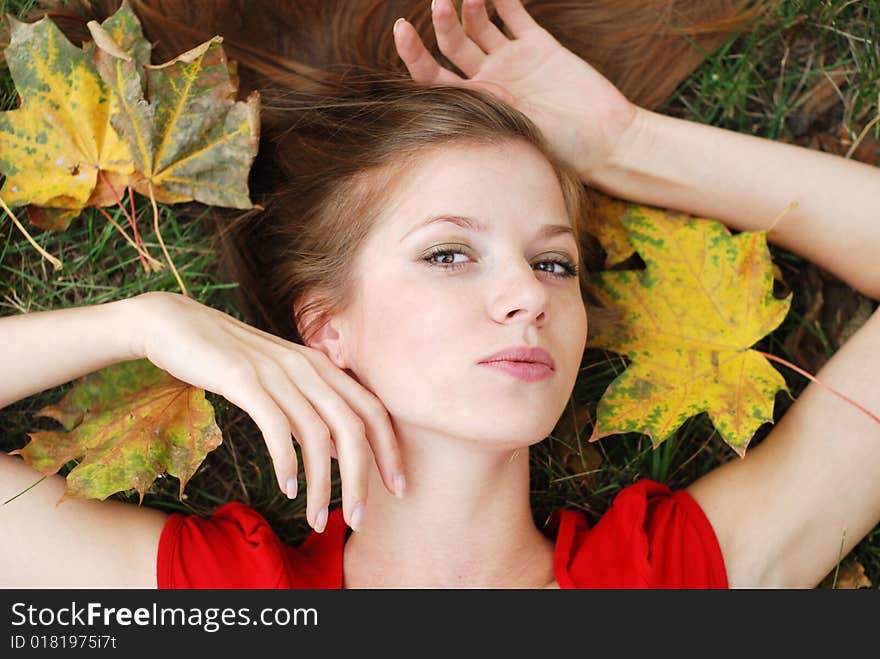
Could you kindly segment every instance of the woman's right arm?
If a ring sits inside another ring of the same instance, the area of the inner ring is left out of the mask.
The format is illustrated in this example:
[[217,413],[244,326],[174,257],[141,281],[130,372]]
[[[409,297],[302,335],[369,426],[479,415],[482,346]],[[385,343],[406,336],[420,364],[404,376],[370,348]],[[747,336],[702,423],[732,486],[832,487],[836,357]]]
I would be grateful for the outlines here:
[[[41,475],[19,458],[0,454],[0,500],[8,502],[0,506],[0,561],[4,566],[3,587],[156,587],[157,544],[167,515],[155,509],[134,506],[117,501],[72,500],[56,505],[66,489],[65,479],[55,474],[42,479]],[[0,407],[117,363],[139,358],[135,346],[137,297],[99,305],[17,315],[0,318],[0,369],[5,374],[0,383]]]
[[[369,459],[376,460],[387,488],[395,494],[396,476],[404,470],[389,416],[380,400],[337,366],[322,351],[283,340],[180,294],[152,292],[117,302],[0,318],[0,370],[12,375],[0,381],[0,404],[4,405],[119,362],[143,358],[180,380],[224,397],[250,415],[261,430],[273,461],[280,490],[287,491],[288,479],[297,480],[298,462],[290,434],[303,448],[307,489],[307,520],[322,532],[331,495],[330,458],[339,459],[344,520],[356,527],[358,503],[366,503]],[[124,578],[125,583],[154,581],[156,546],[165,515],[119,502],[69,500],[54,508],[65,487],[64,479],[56,474],[0,509],[1,558],[30,565],[14,576],[29,583],[66,584],[64,566],[78,562],[87,563],[69,574],[95,586]],[[0,500],[6,501],[40,479],[40,475],[17,458],[0,455]],[[140,538],[134,551],[132,539]]]
[[0,383],[0,408],[39,392],[47,390],[116,363],[142,358],[136,348],[138,335],[137,314],[133,312],[141,296],[103,304],[22,314],[0,318],[0,369],[5,374]]

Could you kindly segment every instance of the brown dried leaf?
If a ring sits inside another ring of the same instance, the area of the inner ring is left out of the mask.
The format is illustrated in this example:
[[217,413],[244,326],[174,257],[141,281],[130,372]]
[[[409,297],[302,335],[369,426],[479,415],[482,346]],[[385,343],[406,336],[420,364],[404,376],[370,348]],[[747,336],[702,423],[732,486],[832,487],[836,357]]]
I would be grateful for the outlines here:
[[838,90],[849,81],[849,69],[841,66],[825,73],[811,89],[807,90],[801,95],[801,99],[806,99],[800,111],[804,113],[818,115],[827,111],[842,100]]
[[848,70],[844,67],[839,67],[819,76],[812,88],[804,91],[795,101],[793,110],[787,114],[786,120],[793,134],[798,137],[808,134],[821,117],[830,111],[840,103],[842,99],[838,89],[848,82]]
[[880,140],[879,140],[867,134],[858,145],[853,153],[852,159],[874,166],[880,165]]
[[868,588],[872,587],[872,583],[866,575],[864,566],[854,558],[851,557],[842,563],[837,574],[837,580],[835,585],[834,579],[836,568],[830,572],[820,584],[817,588],[826,589],[851,589]]

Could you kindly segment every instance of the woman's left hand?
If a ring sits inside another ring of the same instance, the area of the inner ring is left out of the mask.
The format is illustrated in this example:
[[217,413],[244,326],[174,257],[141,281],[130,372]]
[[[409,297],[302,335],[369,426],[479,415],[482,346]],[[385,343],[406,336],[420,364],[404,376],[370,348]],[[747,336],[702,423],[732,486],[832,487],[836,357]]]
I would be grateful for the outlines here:
[[594,174],[605,167],[623,136],[634,123],[638,110],[612,83],[581,58],[565,48],[547,31],[535,22],[519,0],[493,0],[496,10],[514,39],[510,39],[489,20],[484,0],[463,0],[461,24],[451,0],[434,0],[432,19],[440,51],[468,77],[464,78],[441,66],[427,50],[414,27],[408,22],[400,21],[396,26],[394,39],[398,53],[415,81],[428,84],[450,84],[480,88],[513,105],[537,124],[559,157],[574,168],[585,182],[589,182]]

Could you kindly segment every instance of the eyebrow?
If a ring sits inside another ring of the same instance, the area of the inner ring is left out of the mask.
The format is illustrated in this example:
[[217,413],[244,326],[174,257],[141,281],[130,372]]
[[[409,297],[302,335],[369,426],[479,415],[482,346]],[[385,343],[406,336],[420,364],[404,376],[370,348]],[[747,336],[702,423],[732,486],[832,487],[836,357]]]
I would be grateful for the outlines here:
[[[476,232],[485,232],[489,230],[486,224],[474,218],[457,215],[442,214],[440,215],[432,216],[421,222],[405,233],[401,239],[401,243],[411,234],[425,227],[438,222],[448,222],[469,230]],[[558,224],[544,224],[537,233],[536,239],[540,239],[551,238],[560,235],[568,235],[574,238],[574,232],[571,226]]]

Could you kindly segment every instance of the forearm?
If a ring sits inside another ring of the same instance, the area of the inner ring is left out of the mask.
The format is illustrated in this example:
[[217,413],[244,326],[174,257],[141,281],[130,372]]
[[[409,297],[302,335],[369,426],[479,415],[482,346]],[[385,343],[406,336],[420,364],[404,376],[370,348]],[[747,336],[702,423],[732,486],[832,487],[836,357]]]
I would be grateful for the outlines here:
[[737,230],[766,230],[793,200],[799,205],[786,213],[774,226],[768,239],[815,263],[867,295],[880,299],[880,171],[876,168],[838,156],[642,110],[608,167],[592,176],[587,183],[608,194],[632,201],[686,212],[720,221]]
[[104,304],[0,317],[0,408],[34,394],[57,386],[116,363],[140,358],[137,348],[137,317],[133,310],[136,306],[135,297]]

